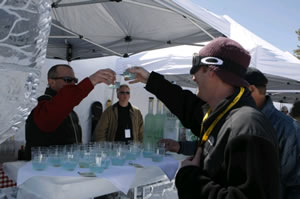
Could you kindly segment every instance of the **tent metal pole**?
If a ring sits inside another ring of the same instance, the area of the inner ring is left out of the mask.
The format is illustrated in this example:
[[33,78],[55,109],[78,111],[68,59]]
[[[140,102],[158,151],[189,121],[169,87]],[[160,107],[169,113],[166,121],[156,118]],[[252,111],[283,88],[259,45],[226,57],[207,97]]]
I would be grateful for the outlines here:
[[77,6],[91,4],[101,3],[108,2],[113,2],[115,1],[107,0],[92,0],[79,2],[69,3],[61,3],[63,4],[58,3],[62,0],[60,0],[52,4],[52,7],[56,8],[63,7]]
[[[136,54],[146,51],[160,48],[164,45],[168,43],[159,42],[161,43],[158,43],[158,45],[147,48],[145,48],[142,50],[138,52],[128,54],[128,58],[129,57]],[[193,44],[181,43],[177,43],[171,42],[173,43],[169,44],[171,46],[165,46],[167,47],[171,47],[173,46],[184,45],[197,46],[202,47],[206,45],[202,44]]]
[[52,23],[53,26],[66,32],[74,35],[78,37],[78,38],[88,42],[105,50],[112,53],[113,54],[119,56],[123,56],[123,54],[118,53],[112,50],[94,42],[91,40],[87,38],[85,38],[85,37],[67,29],[58,25]]
[[213,39],[214,39],[216,38],[204,29],[198,24],[191,19],[187,17],[188,20],[197,27],[205,33],[210,37]]
[[62,0],[57,0],[57,1],[52,3],[52,7],[56,7]]
[[152,5],[147,4],[134,1],[130,0],[123,0],[124,2],[133,4],[145,7],[159,10],[171,13],[174,13],[172,10],[164,8],[159,7]]
[[[200,34],[200,33],[204,34],[206,33],[200,32],[196,32],[198,33],[194,33],[192,34],[186,35],[182,37],[177,38],[172,41],[171,42],[175,44],[185,45],[189,45],[198,46],[203,46],[203,44],[189,44],[185,43],[185,44],[184,43],[176,42],[176,40],[179,40],[194,36]],[[206,42],[204,41],[203,41],[201,42]]]
[[61,35],[63,36],[50,36],[47,38],[56,39],[75,39],[79,37],[77,36],[65,36]]
[[86,38],[81,38],[84,40],[90,43],[103,49],[114,54],[115,55],[123,57],[123,54],[118,53],[112,50],[101,45],[94,42],[93,41]]
[[[141,40],[155,42],[161,44],[169,44],[170,46],[174,45],[172,46],[179,45],[184,45],[199,46],[201,47],[205,45],[203,44],[197,44],[193,43],[189,44],[189,43],[176,42],[176,40],[191,36],[192,35],[188,35],[183,37],[182,37],[174,39],[175,40],[164,41],[154,40],[143,38],[136,38],[135,36],[134,40]],[[199,34],[197,33],[195,34],[191,34],[194,35]]]
[[128,54],[128,58],[129,57],[136,54],[146,51],[151,50],[158,48],[159,48],[165,44],[160,43],[160,44],[155,47],[151,46],[153,47],[145,48],[141,51],[134,53],[132,53]]
[[[93,4],[109,2],[116,2],[118,1],[104,0],[92,0],[79,2],[73,3],[66,3],[60,4],[58,3],[62,0],[58,0],[60,1],[55,2],[53,6],[52,7],[56,8],[61,7],[78,6],[82,5]],[[127,0],[120,0],[123,2],[129,3],[141,6],[150,8],[164,11],[172,13],[174,12],[168,9],[162,8],[155,6],[143,3],[135,2],[137,1]]]
[[50,25],[53,26],[68,33],[78,37],[78,38],[82,38],[83,36],[76,33],[63,27],[53,23]]

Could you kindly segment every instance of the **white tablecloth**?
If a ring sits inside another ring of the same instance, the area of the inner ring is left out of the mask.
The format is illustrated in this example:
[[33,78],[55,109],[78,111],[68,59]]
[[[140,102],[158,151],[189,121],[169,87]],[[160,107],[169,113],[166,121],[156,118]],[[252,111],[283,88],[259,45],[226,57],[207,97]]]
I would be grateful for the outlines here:
[[[156,163],[151,161],[150,159],[141,158],[133,162],[144,166],[144,168],[136,168],[132,166],[125,166],[119,167],[113,166],[103,172],[104,173],[97,174],[97,177],[82,177],[78,175],[77,171],[88,171],[88,169],[84,170],[79,168],[73,172],[65,171],[60,168],[49,167],[46,171],[37,171],[33,170],[30,162],[24,164],[19,162],[5,163],[4,166],[6,168],[20,166],[21,164],[25,165],[19,169],[18,176],[16,180],[19,188],[18,198],[51,198],[60,199],[69,198],[76,199],[89,198],[106,194],[118,191],[121,191],[125,193],[131,188],[153,183],[162,180],[173,179],[179,166],[178,156],[176,159],[171,156],[164,158],[164,161]],[[9,177],[13,176],[10,172]]]

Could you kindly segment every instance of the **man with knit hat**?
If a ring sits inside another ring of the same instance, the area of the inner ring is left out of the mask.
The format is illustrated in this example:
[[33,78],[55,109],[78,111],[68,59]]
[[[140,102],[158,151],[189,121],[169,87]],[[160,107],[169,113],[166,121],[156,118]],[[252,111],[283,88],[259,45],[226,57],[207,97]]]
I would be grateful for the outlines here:
[[[191,129],[193,133],[199,137],[198,148],[194,156],[183,161],[176,177],[176,182],[179,198],[221,198],[241,199],[250,198],[279,199],[279,159],[276,138],[271,124],[262,113],[258,111],[250,92],[247,88],[248,84],[244,77],[250,61],[250,55],[239,43],[227,38],[217,38],[200,50],[199,54],[194,55],[191,72],[193,80],[197,83],[199,92],[197,96],[188,90],[183,90],[180,86],[170,83],[157,73],[153,72],[149,74],[146,70],[140,67],[134,67],[128,71],[136,74],[136,78],[129,83],[141,82],[146,83],[145,89],[152,93],[166,105],[170,111],[176,115],[185,127]],[[210,107],[207,113],[203,115],[202,106],[207,103]]]
[[257,106],[266,117],[272,122],[279,145],[281,161],[280,171],[281,175],[281,199],[300,199],[300,132],[300,127],[299,123],[294,120],[290,117],[275,108],[271,99],[271,97],[266,95],[267,86],[268,80],[262,72],[255,68],[250,67],[247,71],[245,78],[248,82],[250,84],[249,89],[251,94],[255,101]]

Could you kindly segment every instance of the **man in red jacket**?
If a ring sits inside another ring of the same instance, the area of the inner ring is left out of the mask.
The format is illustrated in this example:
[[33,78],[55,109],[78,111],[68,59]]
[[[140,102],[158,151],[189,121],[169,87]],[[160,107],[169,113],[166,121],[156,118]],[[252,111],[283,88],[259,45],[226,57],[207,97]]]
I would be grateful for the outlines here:
[[71,66],[62,64],[58,64],[50,68],[48,72],[48,88],[46,88],[45,94],[39,97],[37,106],[32,110],[26,122],[26,139],[25,156],[29,161],[31,158],[31,147],[41,146],[60,145],[79,143],[81,142],[81,128],[79,124],[79,119],[77,115],[72,109],[79,104],[93,89],[95,85],[101,83],[112,84],[115,80],[115,72],[110,69],[99,70],[90,76],[84,79],[77,84],[78,80],[75,76],[74,72]]

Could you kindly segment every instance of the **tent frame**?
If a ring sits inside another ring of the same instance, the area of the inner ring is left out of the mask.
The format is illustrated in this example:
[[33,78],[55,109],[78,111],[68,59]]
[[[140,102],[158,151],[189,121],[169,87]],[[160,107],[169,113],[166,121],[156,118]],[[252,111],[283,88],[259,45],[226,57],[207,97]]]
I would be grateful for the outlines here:
[[[103,3],[117,3],[124,2],[133,4],[145,7],[152,9],[156,9],[176,14],[176,15],[180,15],[200,30],[201,31],[193,34],[167,41],[152,40],[145,38],[134,38],[129,35],[122,39],[126,42],[128,42],[128,44],[134,40],[150,41],[157,44],[156,48],[166,44],[171,45],[184,45],[203,46],[203,44],[199,44],[176,42],[176,40],[187,38],[193,35],[198,34],[203,32],[212,39],[216,38],[198,24],[195,22],[201,22],[193,17],[184,13],[177,9],[173,8],[161,1],[155,0],[153,1],[162,5],[167,8],[163,8],[152,5],[131,0],[83,0],[79,2],[69,3],[63,3],[63,0],[58,0],[52,4],[52,9],[55,16],[55,9],[62,7],[80,6],[85,5]],[[109,46],[113,44],[117,43],[121,40],[111,42],[105,46],[93,41],[86,36],[75,32],[61,25],[56,24],[52,22],[52,26],[53,26],[71,35],[69,36],[61,35],[51,36],[48,37],[52,39],[70,39],[74,38],[76,39],[80,39],[88,43],[98,47],[105,51],[117,56],[122,57],[128,57],[137,53],[128,53],[122,54],[112,50]],[[72,45],[67,44],[67,40],[65,40],[66,44],[68,45],[67,49],[66,58],[67,61],[72,61]],[[145,51],[153,49],[153,47],[149,48],[142,49]]]

